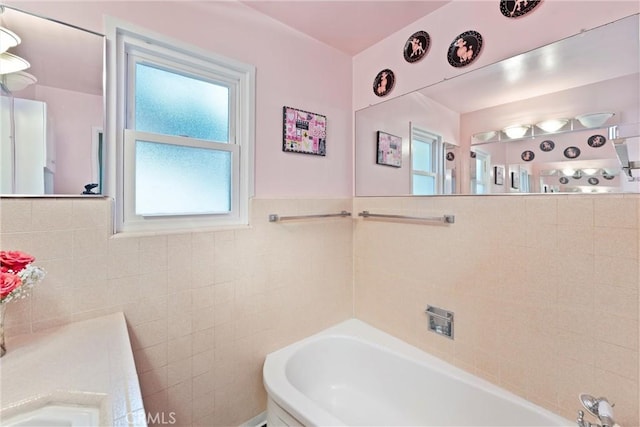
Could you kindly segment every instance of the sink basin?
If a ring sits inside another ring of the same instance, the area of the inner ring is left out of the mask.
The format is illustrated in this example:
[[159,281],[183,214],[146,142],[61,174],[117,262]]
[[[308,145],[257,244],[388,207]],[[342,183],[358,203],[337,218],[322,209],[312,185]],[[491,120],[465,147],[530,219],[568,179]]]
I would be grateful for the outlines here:
[[79,406],[50,404],[45,406],[16,415],[7,420],[3,420],[2,425],[8,427],[60,427],[99,426],[100,412],[99,408],[88,406]]

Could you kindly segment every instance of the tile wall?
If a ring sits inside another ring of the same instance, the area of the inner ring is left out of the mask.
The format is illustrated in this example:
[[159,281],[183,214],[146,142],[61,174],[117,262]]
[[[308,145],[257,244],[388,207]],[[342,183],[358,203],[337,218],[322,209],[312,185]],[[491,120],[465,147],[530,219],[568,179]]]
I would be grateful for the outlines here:
[[[363,198],[331,200],[253,200],[253,227],[243,230],[116,238],[109,237],[111,202],[101,199],[0,199],[1,249],[19,249],[33,253],[49,275],[30,299],[11,305],[7,316],[10,336],[121,310],[127,317],[146,408],[149,412],[176,411],[177,425],[237,425],[264,410],[265,395],[261,382],[261,366],[266,353],[351,316],[355,291],[355,316],[573,420],[580,391],[611,398],[621,426],[639,426],[638,366],[639,246],[640,196],[503,196],[432,198]],[[266,222],[268,213],[287,215],[344,210],[417,215],[456,214],[456,223],[450,226],[344,219],[275,224]],[[424,310],[428,303],[456,312],[455,341],[427,332]]]
[[[456,224],[445,226],[365,220],[357,221],[354,230],[355,278],[355,316],[456,365],[504,387],[573,421],[580,406],[577,395],[582,392],[607,397],[616,404],[614,411],[621,426],[639,426],[639,410],[639,241],[640,197],[636,195],[622,196],[555,195],[522,197],[504,196],[465,196],[453,198],[355,198],[353,210],[421,216],[456,214]],[[455,311],[455,341],[428,332],[424,310],[428,304]]]
[[253,227],[240,230],[131,237],[109,237],[111,202],[106,199],[24,199],[2,198],[0,202],[1,246],[3,250],[18,249],[32,253],[48,274],[30,298],[10,305],[7,314],[8,331],[7,346],[11,352],[11,336],[118,311],[125,312],[146,410],[153,414],[164,413],[164,420],[176,419],[179,426],[238,425],[263,411],[266,405],[261,370],[266,353],[352,316],[352,220],[335,219],[294,223],[268,223],[268,213],[284,215],[332,212],[351,209],[351,199],[327,200],[256,200],[252,202]]

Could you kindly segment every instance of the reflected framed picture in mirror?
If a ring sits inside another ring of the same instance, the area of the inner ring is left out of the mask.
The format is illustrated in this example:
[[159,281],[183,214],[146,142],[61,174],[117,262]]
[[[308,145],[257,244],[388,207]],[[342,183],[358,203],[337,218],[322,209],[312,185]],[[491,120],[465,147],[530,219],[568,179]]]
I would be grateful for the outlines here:
[[503,185],[504,183],[504,174],[505,170],[503,166],[494,166],[494,183],[497,185]]
[[520,173],[514,171],[510,172],[511,184],[511,188],[514,189],[519,189],[520,185],[520,179],[519,174]]
[[400,168],[402,164],[402,138],[382,131],[377,131],[377,156],[376,163],[382,165],[390,166]]

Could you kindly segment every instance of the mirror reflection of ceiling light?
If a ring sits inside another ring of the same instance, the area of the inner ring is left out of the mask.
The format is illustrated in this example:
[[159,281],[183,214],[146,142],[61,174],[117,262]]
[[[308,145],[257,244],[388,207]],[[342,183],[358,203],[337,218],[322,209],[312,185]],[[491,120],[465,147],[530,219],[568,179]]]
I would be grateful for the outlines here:
[[30,74],[23,71],[7,74],[2,76],[2,83],[5,88],[11,92],[19,91],[33,84],[37,83],[37,78]]
[[537,127],[545,131],[550,133],[555,132],[562,128],[568,123],[569,119],[563,118],[561,119],[551,119],[540,122],[536,124]]
[[581,115],[576,117],[576,120],[583,126],[588,128],[592,128],[599,127],[605,124],[609,119],[615,115],[613,112],[602,112],[600,113],[593,113]]
[[510,126],[503,129],[503,131],[508,137],[513,139],[517,138],[521,138],[526,134],[530,127],[530,125],[513,125],[515,126]]
[[572,176],[577,172],[573,169],[569,168],[566,168],[562,170],[563,175],[568,176]]
[[4,53],[0,53],[0,75],[12,73],[24,70],[30,67],[30,63],[22,58],[13,54],[6,52],[2,52]]
[[486,131],[488,132],[483,132],[475,134],[473,136],[477,141],[484,142],[488,141],[496,135],[496,131]]
[[16,46],[21,43],[21,38],[11,31],[3,27],[0,27],[0,53],[4,52],[11,48]]
[[590,168],[585,168],[587,169],[582,169],[582,171],[585,175],[589,175],[590,176],[595,175],[598,171],[598,169]]

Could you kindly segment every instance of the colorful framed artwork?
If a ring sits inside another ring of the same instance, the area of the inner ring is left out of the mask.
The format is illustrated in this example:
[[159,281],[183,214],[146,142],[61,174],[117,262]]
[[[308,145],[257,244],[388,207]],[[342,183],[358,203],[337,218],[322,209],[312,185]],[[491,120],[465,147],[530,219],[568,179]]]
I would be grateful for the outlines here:
[[402,158],[402,138],[382,131],[377,131],[377,157],[376,162],[377,164],[401,168]]
[[494,166],[494,183],[497,185],[503,185],[504,183],[504,175],[505,171],[503,166]]
[[326,116],[290,107],[283,106],[283,151],[326,156],[326,129],[327,121]]

